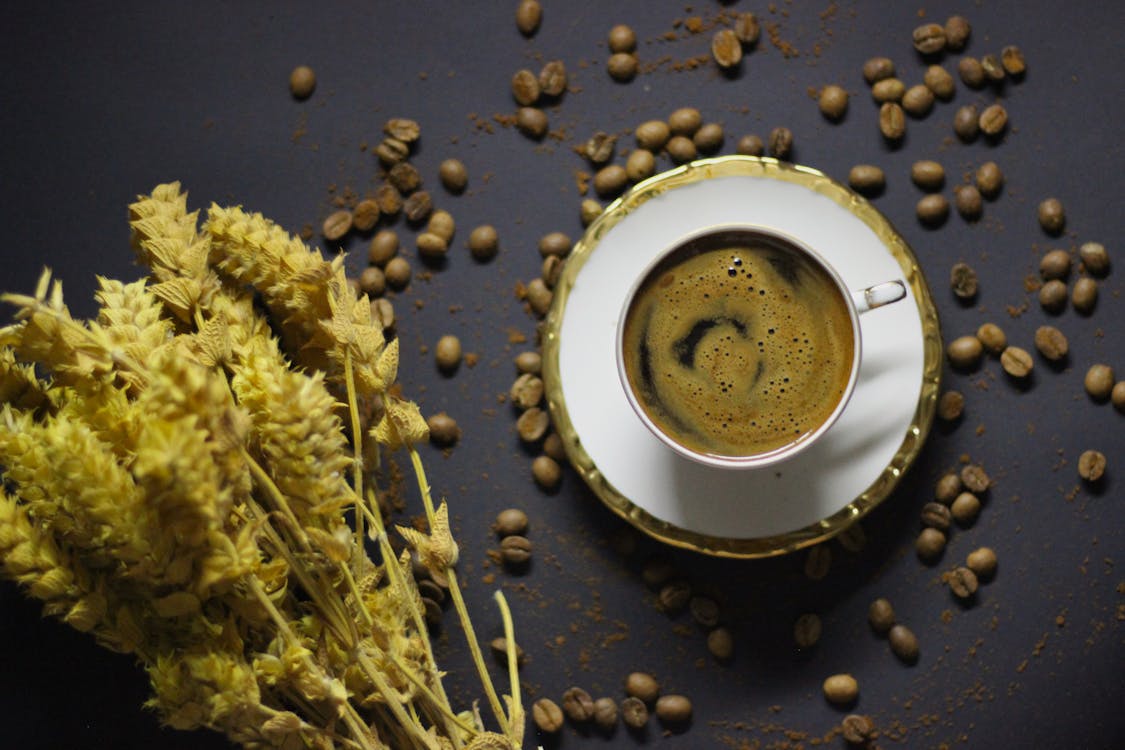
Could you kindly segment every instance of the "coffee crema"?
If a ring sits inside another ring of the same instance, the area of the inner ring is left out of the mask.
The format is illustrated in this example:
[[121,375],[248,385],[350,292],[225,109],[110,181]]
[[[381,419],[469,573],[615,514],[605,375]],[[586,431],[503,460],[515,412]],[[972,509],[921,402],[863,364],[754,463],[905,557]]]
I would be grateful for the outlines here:
[[745,457],[769,453],[801,441],[829,419],[846,391],[852,374],[855,338],[849,306],[832,277],[816,261],[780,240],[736,230],[707,234],[676,249],[646,276],[632,298],[622,330],[623,361],[627,382],[649,419],[671,439],[694,452],[729,457]]

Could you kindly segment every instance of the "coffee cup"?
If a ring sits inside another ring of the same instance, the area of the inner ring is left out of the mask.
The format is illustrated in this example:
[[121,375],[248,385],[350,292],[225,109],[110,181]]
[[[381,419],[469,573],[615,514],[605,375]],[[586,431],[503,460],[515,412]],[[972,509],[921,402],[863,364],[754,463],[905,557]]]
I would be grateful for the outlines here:
[[862,350],[860,315],[906,297],[905,282],[894,280],[857,290],[848,289],[837,270],[813,249],[793,237],[763,226],[735,224],[709,227],[676,240],[639,274],[624,302],[618,321],[616,344],[618,373],[630,405],[647,428],[674,452],[693,461],[720,468],[762,468],[794,457],[824,436],[845,409],[858,379]]

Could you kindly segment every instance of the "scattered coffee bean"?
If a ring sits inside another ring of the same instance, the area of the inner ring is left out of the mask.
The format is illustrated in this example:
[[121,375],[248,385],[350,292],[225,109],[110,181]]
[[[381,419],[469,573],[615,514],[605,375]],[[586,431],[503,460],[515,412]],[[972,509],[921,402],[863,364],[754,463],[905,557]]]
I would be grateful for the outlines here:
[[903,94],[901,105],[904,111],[914,117],[919,118],[926,116],[932,109],[935,98],[934,94],[926,85],[918,84],[907,89]]
[[546,286],[553,290],[561,276],[564,265],[564,261],[557,256],[547,256],[543,261],[541,267],[541,277]]
[[1061,202],[1055,198],[1048,198],[1041,202],[1038,207],[1037,212],[1038,220],[1042,228],[1049,234],[1056,235],[1060,233],[1065,225],[1065,213]]
[[995,84],[1001,83],[1005,77],[1005,71],[999,59],[995,54],[990,53],[981,57],[980,62],[985,75],[986,79]]
[[726,627],[717,627],[708,633],[707,640],[707,647],[712,656],[721,661],[729,660],[733,655],[734,646],[731,632]]
[[832,84],[824,87],[819,94],[818,105],[821,112],[825,117],[831,120],[838,120],[845,114],[848,104],[848,92],[840,86]]
[[855,522],[846,528],[836,536],[836,540],[847,552],[857,553],[863,550],[866,545],[867,538],[862,524]]
[[769,155],[781,160],[788,160],[792,152],[794,138],[792,132],[787,127],[776,127],[769,133],[768,144]]
[[1014,346],[1008,346],[1002,353],[1000,357],[1001,366],[1006,373],[1012,377],[1019,379],[1026,378],[1032,371],[1034,362],[1030,354],[1024,349]]
[[643,672],[633,672],[626,676],[625,689],[626,694],[642,701],[646,704],[652,704],[660,694],[660,686],[656,679],[651,674]]
[[527,107],[537,103],[541,93],[538,78],[533,72],[527,69],[520,69],[513,76],[511,80],[511,92],[516,102],[522,107]]
[[425,622],[429,628],[435,629],[441,626],[442,610],[439,603],[431,599],[423,597],[421,600],[423,607],[423,611]]
[[714,34],[711,43],[712,56],[720,68],[726,69],[735,68],[742,60],[742,44],[732,29],[721,29]]
[[1089,368],[1084,378],[1084,385],[1088,394],[1097,401],[1104,401],[1108,399],[1114,387],[1114,371],[1111,366],[1104,364],[1095,364]]
[[923,80],[926,87],[938,98],[947,101],[952,98],[955,92],[955,82],[951,74],[942,67],[938,65],[932,65],[927,68],[924,74]]
[[314,72],[309,66],[301,65],[294,68],[291,72],[289,79],[289,86],[291,94],[295,99],[302,100],[309,98],[315,90],[316,82],[316,77]]
[[1098,296],[1098,288],[1097,283],[1094,279],[1087,277],[1082,277],[1075,282],[1071,296],[1071,302],[1076,311],[1083,314],[1089,314],[1094,308],[1096,304]]
[[387,229],[377,232],[370,242],[368,253],[368,259],[371,264],[381,267],[385,267],[391,259],[395,257],[399,247],[399,239],[397,234],[392,230]]
[[391,302],[384,298],[379,298],[371,302],[371,308],[372,320],[376,322],[384,329],[389,330],[393,328],[396,320],[393,306]]
[[439,178],[443,186],[449,191],[453,193],[460,193],[464,191],[468,182],[468,173],[464,164],[460,160],[453,158],[443,160],[439,167]]
[[825,698],[831,703],[839,706],[848,705],[855,702],[858,697],[859,686],[857,681],[852,675],[845,673],[839,673],[826,678],[822,686]]
[[973,494],[969,492],[961,492],[949,507],[953,518],[960,526],[965,527],[971,526],[975,521],[979,514],[981,506],[979,499]]
[[351,211],[345,210],[338,210],[329,215],[324,221],[322,227],[322,234],[327,241],[334,242],[343,238],[352,228],[353,218]]
[[940,163],[930,160],[921,160],[913,163],[911,167],[911,180],[919,187],[925,190],[932,191],[940,189],[944,183],[945,177],[944,169]]
[[718,623],[720,616],[720,609],[718,604],[715,600],[705,596],[693,596],[690,601],[689,608],[692,618],[697,624],[706,628],[714,628]]
[[639,64],[636,56],[631,53],[613,53],[607,61],[607,69],[610,75],[615,81],[622,82],[627,82],[632,80],[638,72]]
[[398,214],[402,210],[403,204],[403,200],[401,195],[397,189],[391,183],[384,183],[375,190],[375,199],[379,206],[381,213],[388,216],[393,216]]
[[953,124],[953,129],[955,133],[962,141],[967,143],[975,140],[979,133],[979,113],[976,105],[966,105],[959,108],[954,115]]
[[624,189],[628,181],[627,174],[625,168],[619,165],[613,164],[603,168],[596,173],[593,181],[594,189],[600,197],[607,198],[616,196]]
[[378,221],[380,214],[380,210],[377,202],[372,199],[364,199],[357,204],[353,212],[353,227],[360,232],[367,232],[373,229]]
[[869,606],[868,615],[868,620],[870,625],[874,631],[880,634],[886,634],[892,627],[896,621],[893,607],[887,598],[878,598]]
[[976,574],[970,569],[966,567],[958,567],[942,576],[949,586],[951,591],[958,599],[965,600],[971,599],[977,592],[979,584]]
[[527,564],[531,557],[532,551],[532,543],[527,538],[520,535],[511,535],[501,538],[500,549],[501,558],[505,564],[512,566],[522,566]]
[[806,577],[812,580],[820,580],[827,576],[830,569],[832,556],[831,549],[827,544],[819,544],[810,548],[805,560],[804,570]]
[[986,350],[993,354],[1001,354],[1007,346],[1007,337],[1003,330],[995,324],[990,322],[986,322],[979,327],[975,335],[979,339]]
[[1086,242],[1081,245],[1079,249],[1079,256],[1086,271],[1094,276],[1101,277],[1107,274],[1109,269],[1110,263],[1108,254],[1104,245],[1098,242]]
[[540,71],[538,78],[538,84],[541,95],[551,98],[558,98],[565,92],[568,80],[565,64],[560,60],[554,60],[546,63]]
[[1005,130],[1008,120],[1008,115],[1006,110],[1001,104],[993,104],[982,111],[979,120],[979,126],[981,131],[987,136],[994,137],[998,136]]
[[752,134],[748,134],[741,137],[737,143],[736,148],[736,152],[741,155],[756,156],[762,156],[765,149],[764,143],[760,137]]
[[700,127],[692,137],[693,142],[700,153],[709,154],[717,152],[722,146],[724,139],[724,132],[722,126],[717,123],[706,123]]
[[937,502],[929,502],[923,506],[921,513],[921,522],[924,527],[933,528],[945,533],[950,527],[952,518],[951,509],[944,504]]
[[675,573],[675,570],[669,562],[662,558],[655,557],[646,561],[642,568],[641,573],[642,580],[651,588],[658,588],[668,582]]
[[935,486],[935,499],[939,502],[946,504],[950,504],[962,490],[963,486],[960,475],[954,472],[948,472],[939,478]]
[[995,551],[988,547],[981,547],[968,554],[966,560],[966,566],[970,570],[977,576],[978,580],[989,580],[994,577],[997,569],[997,557]]
[[865,715],[851,714],[844,718],[840,726],[841,735],[847,743],[854,745],[866,745],[878,735],[874,722],[870,717]]
[[999,193],[1004,183],[1004,177],[1000,167],[994,162],[990,161],[984,163],[978,167],[975,176],[976,185],[982,194],[986,197],[991,199],[996,197]]
[[612,27],[608,35],[608,45],[611,53],[630,53],[635,50],[637,41],[635,33],[629,26],[623,24],[619,24]]
[[[389,167],[402,162],[409,156],[409,145],[397,138],[389,137],[384,139],[375,149],[375,154],[383,165]],[[380,207],[387,213],[395,213],[384,210],[381,202]]]
[[655,707],[655,714],[660,721],[666,724],[683,724],[691,719],[693,708],[690,700],[683,695],[663,695],[657,701]]
[[515,18],[517,27],[524,36],[531,36],[536,32],[540,24],[542,16],[542,8],[538,0],[521,0],[517,6]]
[[360,289],[370,297],[375,297],[384,293],[386,281],[384,272],[376,266],[369,266],[362,271],[359,279]]
[[450,335],[445,335],[440,338],[435,347],[435,360],[438,368],[445,372],[450,372],[456,369],[460,365],[462,357],[462,349],[460,341],[456,336]]
[[697,154],[697,150],[693,141],[686,136],[677,135],[670,138],[666,147],[668,154],[675,163],[682,164],[690,161],[696,158]]
[[550,308],[553,298],[553,294],[544,281],[540,277],[529,281],[526,290],[528,303],[533,312],[540,317],[544,316]]
[[1039,266],[1040,274],[1044,280],[1056,279],[1066,279],[1070,272],[1071,268],[1071,257],[1067,250],[1057,249],[1048,252],[1041,258]]
[[944,549],[946,542],[946,536],[941,531],[931,528],[924,528],[915,540],[915,549],[918,556],[923,561],[928,563],[936,561],[941,555]]
[[1001,63],[1005,71],[1014,78],[1021,77],[1026,71],[1026,62],[1022,52],[1018,47],[1011,45],[1003,48],[1001,52]]
[[1096,482],[1103,476],[1107,461],[1105,456],[1102,452],[1095,450],[1086,450],[1080,456],[1078,462],[1078,473],[1081,478],[1091,483]]
[[[635,183],[648,178],[654,174],[656,164],[654,155],[651,152],[644,149],[636,149],[630,153],[626,161],[625,169],[628,180]],[[597,205],[599,216],[602,210],[600,205]]]
[[947,19],[944,28],[946,36],[946,47],[952,51],[961,51],[965,46],[971,33],[971,27],[967,19],[958,15],[954,15]]
[[972,57],[963,57],[958,63],[957,70],[962,81],[965,85],[975,89],[984,85],[986,78],[986,74],[980,61]]
[[970,184],[965,184],[954,187],[954,204],[961,216],[970,222],[979,218],[982,213],[983,207],[982,196],[978,188]]
[[872,195],[881,192],[885,186],[885,176],[882,169],[874,165],[862,164],[850,168],[848,179],[849,185],[855,190],[865,195]]
[[584,155],[593,165],[601,165],[606,163],[613,157],[616,141],[616,136],[600,131],[590,137],[586,143],[584,149]]
[[564,721],[563,713],[557,704],[548,698],[541,698],[532,705],[532,717],[537,727],[542,731],[548,733],[556,733],[562,728]]
[[526,534],[529,524],[529,520],[527,514],[522,510],[514,508],[509,508],[500,512],[496,517],[493,528],[498,535],[502,537]]
[[1111,401],[1113,405],[1118,411],[1125,412],[1125,381],[1118,381],[1111,390]]
[[888,642],[893,654],[903,662],[909,664],[915,663],[918,659],[920,651],[918,640],[914,633],[907,626],[900,624],[894,624],[888,632]]
[[760,36],[760,25],[756,16],[753,12],[739,12],[735,18],[733,29],[738,40],[745,46],[752,46],[756,44]]
[[403,206],[403,212],[408,222],[416,224],[426,221],[432,212],[433,208],[431,197],[427,191],[423,190],[418,190],[405,199]]
[[1065,308],[1068,296],[1068,292],[1066,284],[1060,280],[1055,279],[1047,281],[1040,289],[1038,296],[1041,307],[1045,310],[1051,313],[1059,313]]
[[488,261],[498,253],[498,233],[492,225],[482,225],[473,229],[468,238],[468,245],[471,255],[479,261]]
[[939,399],[937,409],[937,414],[942,420],[951,422],[960,418],[964,409],[964,396],[959,391],[951,390],[943,393]]
[[885,57],[873,57],[865,62],[862,69],[863,76],[866,82],[872,85],[882,80],[893,77],[895,73],[895,67],[893,61]]
[[872,96],[876,102],[882,104],[890,102],[900,102],[905,94],[906,88],[904,83],[897,78],[889,77],[876,82],[872,88]]
[[644,702],[635,697],[627,697],[621,703],[620,709],[623,721],[630,729],[638,730],[644,727],[648,720],[648,710]]
[[546,455],[542,455],[533,460],[532,467],[533,478],[539,486],[547,490],[552,490],[558,486],[561,480],[561,468],[558,462]]
[[1068,353],[1068,340],[1059,329],[1052,326],[1041,326],[1036,330],[1034,340],[1037,350],[1049,361],[1056,362],[1064,360]]
[[443,411],[433,415],[427,419],[430,440],[436,445],[446,447],[453,445],[460,439],[461,431],[455,420]]
[[675,614],[686,608],[691,598],[692,592],[690,584],[682,580],[675,580],[662,587],[657,596],[659,608],[669,614]]
[[584,227],[588,227],[591,224],[602,214],[603,210],[602,206],[597,201],[590,199],[584,199],[581,204],[580,209],[580,218]]
[[969,490],[975,493],[982,493],[988,490],[991,485],[991,480],[983,468],[978,464],[970,464],[965,466],[961,469],[960,476],[963,485]]
[[522,442],[533,443],[543,438],[550,426],[550,418],[546,411],[538,407],[531,407],[520,415],[516,423],[517,433]]
[[510,402],[522,411],[538,405],[541,401],[544,393],[544,384],[542,379],[529,371],[518,376],[509,391]]
[[452,238],[455,232],[455,220],[449,212],[439,209],[433,212],[428,222],[427,229],[430,233],[436,234],[448,243]]
[[417,190],[421,183],[421,176],[417,168],[408,162],[404,161],[394,165],[387,174],[388,181],[398,189],[403,194],[409,194]]
[[[501,636],[493,639],[490,643],[490,648],[496,657],[506,662],[507,658],[507,639]],[[516,659],[517,665],[521,665],[526,662],[527,658],[525,652],[517,643],[515,647]]]
[[445,601],[445,592],[440,585],[429,579],[417,581],[417,586],[422,597],[440,604]]
[[880,131],[885,138],[892,141],[901,139],[905,133],[905,116],[902,107],[894,102],[885,102],[880,106],[879,119]]
[[446,241],[441,237],[436,234],[429,232],[423,232],[416,236],[416,246],[421,257],[429,262],[438,261],[446,255],[448,248]]
[[953,340],[947,347],[947,355],[950,362],[954,367],[963,370],[975,369],[979,364],[983,351],[983,346],[980,340],[973,336],[962,336]]
[[951,287],[954,294],[960,300],[971,300],[976,296],[978,289],[978,278],[976,272],[964,262],[957,262],[951,269]]
[[634,136],[638,147],[656,153],[666,145],[672,133],[667,123],[661,120],[651,120],[643,123],[635,129]]
[[551,232],[542,236],[538,242],[538,248],[540,255],[544,257],[553,255],[560,257],[564,257],[569,254],[572,248],[572,242],[570,236],[562,232]]
[[914,29],[912,36],[915,49],[924,55],[935,54],[942,51],[946,45],[946,36],[944,27],[935,23],[920,25]]
[[822,620],[814,613],[806,613],[798,617],[794,623],[793,634],[795,644],[800,649],[807,649],[815,646],[821,637],[822,629]]
[[594,722],[602,731],[611,731],[616,727],[618,718],[618,708],[616,703],[612,698],[606,697],[600,697],[594,703]]
[[544,440],[542,448],[545,454],[551,458],[560,462],[566,460],[566,456],[565,447],[560,436],[556,433],[550,433]]
[[562,697],[562,712],[573,722],[580,724],[590,721],[594,715],[594,700],[587,691],[579,687],[572,687],[565,691]]
[[547,115],[543,110],[533,107],[521,107],[517,112],[516,126],[518,130],[526,136],[535,140],[543,138],[547,133],[549,125]]

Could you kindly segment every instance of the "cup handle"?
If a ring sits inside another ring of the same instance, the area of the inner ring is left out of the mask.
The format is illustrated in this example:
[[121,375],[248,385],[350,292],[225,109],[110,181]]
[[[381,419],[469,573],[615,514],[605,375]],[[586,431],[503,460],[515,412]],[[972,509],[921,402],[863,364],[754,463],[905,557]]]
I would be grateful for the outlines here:
[[874,309],[899,301],[906,297],[906,287],[902,281],[896,280],[879,284],[860,290],[852,292],[852,298],[858,313],[862,314]]

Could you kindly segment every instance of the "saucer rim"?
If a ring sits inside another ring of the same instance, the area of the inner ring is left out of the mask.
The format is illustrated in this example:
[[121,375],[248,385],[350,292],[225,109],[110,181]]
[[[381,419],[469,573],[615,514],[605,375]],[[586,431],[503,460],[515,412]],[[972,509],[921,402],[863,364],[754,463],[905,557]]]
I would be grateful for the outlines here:
[[[611,203],[589,227],[572,250],[554,290],[553,302],[544,320],[542,344],[545,392],[551,417],[571,464],[594,493],[610,509],[639,530],[667,544],[714,556],[738,558],[763,558],[787,553],[831,539],[870,512],[888,497],[920,453],[933,423],[941,384],[942,352],[940,323],[930,290],[912,250],[886,217],[868,201],[819,170],[766,157],[731,155],[694,161],[642,181]],[[899,265],[911,289],[921,319],[923,342],[922,386],[911,422],[891,461],[865,490],[840,510],[809,525],[785,533],[760,537],[728,538],[692,531],[657,517],[635,504],[606,479],[584,448],[570,418],[562,391],[560,360],[561,327],[569,295],[584,264],[608,232],[642,204],[673,189],[704,180],[735,176],[762,178],[795,183],[834,201],[868,226]]]

